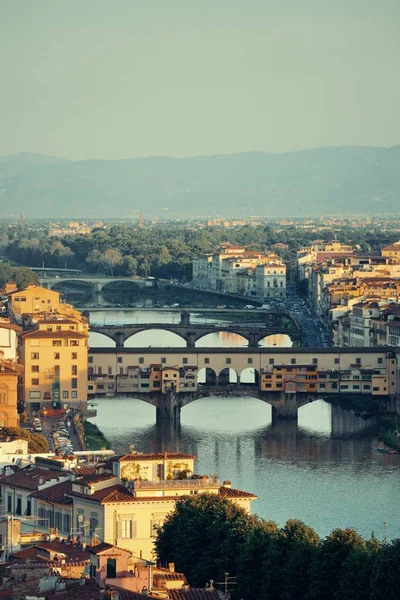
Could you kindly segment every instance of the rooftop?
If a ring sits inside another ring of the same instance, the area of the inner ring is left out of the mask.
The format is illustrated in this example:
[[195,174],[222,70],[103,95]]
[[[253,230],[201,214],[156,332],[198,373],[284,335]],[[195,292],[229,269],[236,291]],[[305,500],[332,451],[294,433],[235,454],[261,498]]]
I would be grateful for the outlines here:
[[111,460],[115,462],[147,461],[156,461],[171,460],[196,459],[196,456],[190,454],[182,453],[166,453],[149,454],[141,453],[131,453],[119,456],[114,456]]
[[[13,487],[17,487],[34,491],[37,491],[41,485],[52,480],[58,481],[60,478],[64,478],[66,474],[59,471],[54,471],[38,467],[33,467],[29,466],[14,473],[6,476],[6,475],[0,477],[0,485],[7,485]],[[50,487],[45,490],[49,493]]]
[[62,504],[71,504],[72,500],[70,496],[72,489],[72,481],[66,481],[54,485],[44,489],[32,493],[31,496],[35,498],[45,500],[46,502]]

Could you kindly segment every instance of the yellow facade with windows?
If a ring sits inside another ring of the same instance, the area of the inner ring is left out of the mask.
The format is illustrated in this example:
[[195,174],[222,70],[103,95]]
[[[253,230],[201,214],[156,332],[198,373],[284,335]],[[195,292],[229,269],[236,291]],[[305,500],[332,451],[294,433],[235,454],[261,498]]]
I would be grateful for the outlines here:
[[47,289],[37,285],[31,284],[24,290],[10,293],[8,297],[8,311],[9,315],[19,321],[23,314],[53,313],[58,312],[60,305],[60,293],[52,290]]
[[88,372],[87,366],[88,344],[88,334],[83,331],[80,323],[71,319],[54,319],[54,321],[47,320],[38,322],[36,328],[23,332],[20,336],[20,356],[24,366],[24,399],[27,404],[49,402],[59,399],[62,404],[87,400]]
[[19,425],[19,420],[17,408],[18,394],[18,379],[21,373],[21,368],[13,362],[6,360],[2,360],[0,357],[0,427],[15,427]]

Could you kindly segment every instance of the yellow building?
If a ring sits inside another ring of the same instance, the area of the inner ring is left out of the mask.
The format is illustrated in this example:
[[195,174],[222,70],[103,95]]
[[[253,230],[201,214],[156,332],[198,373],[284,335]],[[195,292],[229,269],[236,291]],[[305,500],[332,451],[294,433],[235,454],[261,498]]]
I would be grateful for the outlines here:
[[51,313],[58,312],[60,305],[60,293],[58,292],[41,287],[34,284],[29,284],[25,290],[12,292],[8,295],[8,314],[19,323],[23,314],[28,314]]
[[74,403],[87,400],[88,372],[87,364],[88,360],[88,335],[79,321],[72,319],[47,319],[37,323],[35,329],[28,330],[20,334],[20,357],[24,367],[24,399],[26,403],[61,402],[63,404]]
[[14,427],[19,425],[19,420],[17,408],[18,394],[18,379],[21,375],[22,368],[14,362],[9,360],[5,360],[0,357],[0,427]]
[[[204,477],[193,478],[194,456],[181,453],[142,454],[137,453],[112,458],[113,474],[88,478],[78,479],[72,482],[72,492],[74,521],[71,529],[90,539],[91,535],[103,541],[131,551],[134,556],[149,559],[153,558],[156,528],[162,524],[169,513],[174,510],[176,501],[185,496],[207,493],[216,494],[233,501],[249,512],[252,501],[257,497],[253,494],[231,488],[230,482],[226,481],[221,485],[218,478]],[[187,478],[181,479],[183,472],[187,473]]]

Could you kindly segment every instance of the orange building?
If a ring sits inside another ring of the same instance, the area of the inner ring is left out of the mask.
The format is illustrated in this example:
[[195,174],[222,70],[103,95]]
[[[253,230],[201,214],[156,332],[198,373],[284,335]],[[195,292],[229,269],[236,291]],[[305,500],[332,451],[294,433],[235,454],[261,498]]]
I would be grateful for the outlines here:
[[88,334],[84,331],[81,323],[72,319],[56,319],[39,321],[34,329],[28,330],[20,334],[20,358],[24,366],[24,399],[27,404],[34,403],[53,402],[54,405],[73,403],[87,400],[88,372]]
[[19,420],[17,408],[18,394],[18,380],[22,372],[22,368],[14,362],[7,360],[5,360],[0,357],[0,427],[14,427],[19,425]]

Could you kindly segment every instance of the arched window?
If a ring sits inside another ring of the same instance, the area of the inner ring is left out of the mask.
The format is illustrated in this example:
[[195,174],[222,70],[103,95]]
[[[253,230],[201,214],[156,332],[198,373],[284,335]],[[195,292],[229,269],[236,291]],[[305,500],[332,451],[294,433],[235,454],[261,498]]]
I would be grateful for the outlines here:
[[8,388],[6,385],[2,384],[0,384],[0,405],[7,405],[8,403]]
[[7,415],[4,413],[0,413],[0,427],[7,427],[8,419]]

